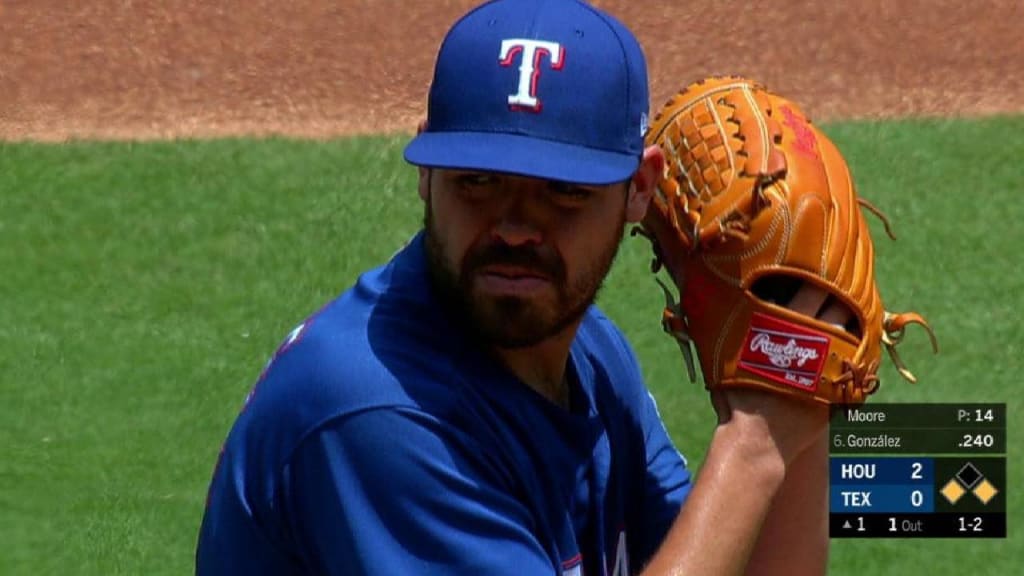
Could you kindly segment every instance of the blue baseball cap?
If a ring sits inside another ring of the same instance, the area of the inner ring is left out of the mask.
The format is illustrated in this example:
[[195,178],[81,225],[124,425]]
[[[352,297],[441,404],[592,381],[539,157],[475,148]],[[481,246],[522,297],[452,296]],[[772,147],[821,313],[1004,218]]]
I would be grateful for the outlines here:
[[501,172],[583,184],[606,184],[624,181],[636,171],[643,151],[649,100],[646,61],[634,34],[613,17],[579,0],[495,0],[482,5],[462,17],[448,33],[439,50],[429,95],[427,127],[406,146],[404,159],[416,166]]

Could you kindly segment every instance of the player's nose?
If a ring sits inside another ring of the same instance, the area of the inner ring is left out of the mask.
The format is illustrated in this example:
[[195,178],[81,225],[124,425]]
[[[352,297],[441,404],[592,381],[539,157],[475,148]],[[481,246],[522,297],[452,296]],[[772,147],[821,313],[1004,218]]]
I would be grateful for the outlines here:
[[495,220],[492,233],[496,238],[511,246],[543,242],[545,229],[550,218],[546,212],[543,197],[544,190],[539,182],[526,178],[510,178],[502,192],[501,208]]

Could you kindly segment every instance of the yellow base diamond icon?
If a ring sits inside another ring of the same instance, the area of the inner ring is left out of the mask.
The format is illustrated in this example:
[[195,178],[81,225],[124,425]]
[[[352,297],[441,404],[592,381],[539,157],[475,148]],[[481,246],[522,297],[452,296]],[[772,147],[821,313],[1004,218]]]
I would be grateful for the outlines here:
[[956,480],[950,480],[945,485],[939,492],[952,504],[955,504],[966,492],[962,486]]
[[974,494],[983,504],[987,504],[999,492],[986,478],[973,489]]

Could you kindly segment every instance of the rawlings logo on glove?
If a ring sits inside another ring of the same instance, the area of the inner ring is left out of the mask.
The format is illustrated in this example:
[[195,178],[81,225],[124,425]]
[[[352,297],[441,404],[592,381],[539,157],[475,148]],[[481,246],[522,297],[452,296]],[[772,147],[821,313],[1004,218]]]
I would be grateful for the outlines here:
[[[895,351],[908,323],[924,325],[937,352],[934,336],[922,317],[914,313],[894,314],[884,310],[875,281],[873,245],[861,207],[881,217],[891,237],[887,220],[856,193],[846,162],[834,144],[792,103],[749,80],[738,78],[711,78],[692,85],[671,99],[656,116],[646,137],[648,145],[657,144],[665,154],[666,167],[640,231],[652,241],[655,254],[654,271],[664,264],[683,298],[679,303],[663,283],[667,304],[663,319],[664,329],[680,343],[691,379],[696,378],[690,348],[695,345],[707,387],[758,387],[831,404],[858,405],[877,389],[881,351],[884,346],[904,378],[915,381]],[[785,305],[798,286],[807,284],[827,295],[829,305],[845,310],[849,319],[838,324],[796,312]]]
[[813,390],[817,385],[817,380],[824,366],[823,360],[829,349],[829,338],[820,333],[761,314],[755,314],[752,322],[744,352],[740,355],[739,366],[749,371],[783,384],[794,386],[804,390]]

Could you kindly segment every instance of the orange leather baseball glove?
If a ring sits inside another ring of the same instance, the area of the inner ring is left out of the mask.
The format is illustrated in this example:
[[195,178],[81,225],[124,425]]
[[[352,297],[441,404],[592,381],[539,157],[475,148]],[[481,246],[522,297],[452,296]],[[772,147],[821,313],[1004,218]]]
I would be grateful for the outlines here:
[[[689,344],[695,345],[707,387],[755,387],[831,404],[858,405],[877,389],[881,350],[885,346],[903,377],[915,381],[894,350],[909,323],[923,324],[937,352],[935,337],[922,317],[915,313],[893,314],[885,311],[875,282],[873,245],[861,206],[881,217],[891,237],[890,227],[880,212],[857,195],[846,162],[834,144],[794,104],[748,79],[716,76],[692,85],[668,101],[652,122],[646,144],[658,144],[666,155],[666,169],[640,231],[652,241],[655,251],[654,271],[664,264],[682,295],[678,304],[663,283],[668,302],[663,319],[665,329],[679,341],[692,379],[696,379]],[[805,282],[828,292],[828,303],[847,307],[852,320],[839,327],[786,308],[786,300]]]

